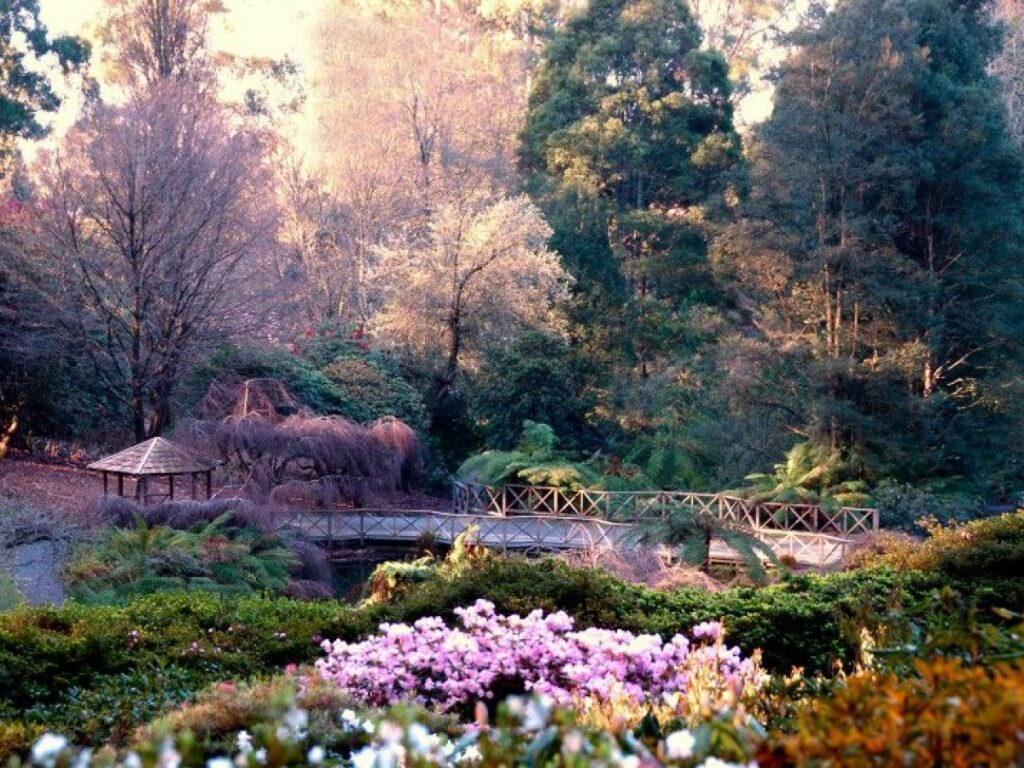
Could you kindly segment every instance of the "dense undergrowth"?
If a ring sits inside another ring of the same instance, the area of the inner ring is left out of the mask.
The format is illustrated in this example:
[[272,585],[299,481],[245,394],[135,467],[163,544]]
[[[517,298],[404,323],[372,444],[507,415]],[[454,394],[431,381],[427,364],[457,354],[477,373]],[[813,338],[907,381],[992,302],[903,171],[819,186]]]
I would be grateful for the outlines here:
[[[870,567],[825,575],[789,575],[768,587],[735,587],[715,593],[693,588],[659,591],[626,583],[600,569],[574,567],[561,560],[501,557],[479,550],[406,579],[398,568],[374,598],[354,607],[335,601],[306,602],[266,596],[228,596],[203,592],[144,595],[117,605],[89,605],[71,602],[62,607],[21,607],[0,616],[0,756],[22,751],[44,731],[62,732],[80,744],[125,743],[139,725],[196,697],[207,687],[273,677],[293,665],[306,665],[322,657],[322,640],[356,641],[373,635],[382,623],[408,623],[434,615],[454,626],[458,611],[486,598],[500,614],[565,611],[579,627],[600,627],[672,637],[704,622],[723,622],[729,642],[748,655],[760,648],[763,667],[773,675],[771,727],[826,733],[826,724],[883,717],[881,695],[891,695],[908,714],[944,691],[968,701],[956,691],[983,678],[985,685],[973,688],[978,707],[992,714],[992,728],[1003,728],[1020,697],[1010,668],[1023,656],[1017,611],[1024,606],[1024,583],[1015,577],[1024,561],[1022,513],[936,530],[923,545],[901,541],[872,555]],[[824,691],[835,697],[810,713],[802,703]],[[844,682],[874,668],[877,686]],[[773,745],[777,750],[807,750],[798,737]]]
[[[61,608],[21,608],[4,616],[0,630],[0,750],[7,754],[44,729],[57,729],[88,743],[127,736],[136,725],[213,683],[271,674],[290,664],[311,662],[321,654],[318,645],[324,638],[352,640],[371,634],[384,621],[410,621],[434,614],[450,620],[455,609],[487,596],[502,613],[522,613],[537,608],[567,611],[580,626],[605,626],[670,636],[703,621],[723,619],[731,641],[747,652],[760,647],[767,670],[785,673],[795,666],[829,673],[837,661],[849,665],[857,659],[859,622],[882,619],[894,606],[923,606],[943,580],[933,576],[882,569],[822,577],[799,577],[768,588],[738,588],[714,595],[686,588],[668,594],[631,586],[598,571],[572,568],[554,560],[538,562],[498,558],[456,578],[432,578],[387,603],[354,608],[335,602],[308,602],[259,597],[228,599],[208,594],[167,594],[143,597],[119,607],[69,604]],[[977,584],[966,590],[985,607],[1012,599],[997,586]]]

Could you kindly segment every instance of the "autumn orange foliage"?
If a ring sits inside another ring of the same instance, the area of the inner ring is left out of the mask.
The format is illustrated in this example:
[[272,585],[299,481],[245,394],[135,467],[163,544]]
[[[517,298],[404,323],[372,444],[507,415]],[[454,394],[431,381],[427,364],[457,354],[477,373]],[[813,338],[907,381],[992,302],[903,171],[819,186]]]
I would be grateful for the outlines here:
[[1024,661],[1002,662],[989,667],[969,666],[956,659],[935,658],[915,662],[916,676],[904,679],[887,674],[862,673],[851,677],[832,697],[821,699],[798,715],[794,733],[776,736],[758,759],[760,766],[827,766],[850,768],[865,766],[1024,766]]

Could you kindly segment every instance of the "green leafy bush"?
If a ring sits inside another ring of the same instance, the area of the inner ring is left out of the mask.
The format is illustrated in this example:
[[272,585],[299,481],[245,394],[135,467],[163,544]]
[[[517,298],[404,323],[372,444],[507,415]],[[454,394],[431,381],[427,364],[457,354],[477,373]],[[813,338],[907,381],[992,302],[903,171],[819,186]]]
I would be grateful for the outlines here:
[[387,416],[395,416],[421,433],[426,431],[428,420],[426,408],[422,397],[418,391],[395,372],[389,370],[365,354],[358,357],[338,358],[320,370],[324,376],[332,383],[348,402],[352,403],[360,412],[355,420],[366,422]]
[[944,523],[970,520],[983,516],[983,509],[977,499],[963,496],[957,497],[941,496],[926,489],[903,483],[884,481],[872,491],[872,502],[879,510],[881,527],[890,530],[899,530],[919,534],[926,529],[920,524],[926,520],[936,520]]
[[756,500],[788,502],[826,502],[849,506],[864,506],[870,502],[867,483],[863,479],[864,471],[856,457],[832,450],[825,446],[808,441],[796,445],[787,453],[785,462],[775,465],[773,474],[758,473],[750,475],[745,478],[753,483],[751,487],[739,489],[737,493]]
[[120,601],[133,595],[169,591],[208,591],[226,594],[245,594],[261,592],[282,592],[288,584],[290,571],[297,563],[296,555],[274,536],[269,536],[251,527],[227,529],[226,524],[234,512],[227,512],[211,522],[197,524],[192,530],[178,530],[161,525],[150,526],[139,516],[134,529],[110,528],[99,542],[80,546],[65,568],[65,579],[73,596],[84,602],[105,603]]
[[554,487],[571,490],[596,484],[598,477],[589,467],[561,456],[555,451],[556,437],[550,425],[525,420],[517,450],[511,451],[487,451],[466,460],[456,473],[460,479],[494,486],[510,484],[522,484]]
[[552,335],[532,331],[524,334],[510,345],[499,345],[488,350],[474,385],[473,410],[483,425],[489,447],[507,451],[515,446],[520,436],[523,423],[528,420],[549,424],[568,446],[577,448],[593,441],[595,430],[588,423],[588,415],[593,406],[593,380],[586,368],[593,368],[592,364],[582,359],[563,339]]
[[318,643],[323,637],[355,639],[376,629],[378,620],[337,602],[302,602],[281,598],[252,597],[232,598],[199,592],[146,595],[120,606],[100,606],[69,603],[62,607],[23,607],[0,616],[0,733],[35,733],[35,726],[56,727],[86,743],[99,743],[113,735],[122,734],[165,707],[186,699],[211,683],[272,673],[291,663],[310,662],[320,654]]

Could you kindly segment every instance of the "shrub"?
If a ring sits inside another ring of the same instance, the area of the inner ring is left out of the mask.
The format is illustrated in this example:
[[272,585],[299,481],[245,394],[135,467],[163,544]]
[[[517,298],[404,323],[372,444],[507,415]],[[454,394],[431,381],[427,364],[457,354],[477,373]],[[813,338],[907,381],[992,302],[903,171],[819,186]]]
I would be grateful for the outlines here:
[[[380,713],[337,708],[323,706],[305,691],[296,695],[294,685],[277,681],[248,689],[219,689],[177,717],[167,718],[140,733],[130,751],[75,751],[62,736],[47,733],[31,749],[31,764],[43,768],[65,766],[123,768],[134,765],[185,766],[237,766],[241,768],[326,765],[426,767],[472,765],[488,768],[516,765],[573,766],[596,765],[743,768],[760,739],[739,717],[719,716],[692,730],[679,728],[662,732],[652,720],[642,730],[580,723],[573,712],[537,699],[510,698],[491,722],[481,717],[483,727],[460,732],[456,726],[413,707],[401,706]],[[725,762],[722,758],[744,760],[744,764]]]
[[765,681],[756,656],[744,660],[738,648],[726,648],[721,641],[722,626],[711,621],[692,628],[692,642],[680,634],[665,642],[659,636],[596,628],[573,631],[573,621],[564,611],[546,615],[538,609],[524,616],[495,614],[493,603],[480,599],[470,607],[455,609],[463,627],[450,630],[439,617],[421,618],[413,624],[386,624],[378,634],[357,643],[323,641],[327,657],[316,662],[317,673],[367,705],[389,705],[411,700],[446,711],[463,711],[474,702],[500,700],[500,694],[535,692],[566,706],[589,700],[604,701],[618,699],[634,708],[660,705],[666,696],[677,696],[680,716],[692,721],[700,716],[704,707],[751,701]]
[[[861,626],[890,622],[892,610],[932,609],[931,595],[944,581],[936,574],[877,569],[824,576],[791,576],[768,588],[735,588],[713,594],[692,587],[667,593],[629,585],[598,569],[572,567],[555,559],[533,560],[492,556],[432,577],[388,601],[354,608],[335,601],[305,603],[282,598],[254,597],[228,598],[206,593],[169,593],[138,597],[115,607],[68,603],[62,607],[21,607],[0,617],[0,720],[9,723],[4,737],[54,722],[84,743],[97,744],[112,734],[124,733],[143,716],[191,697],[208,684],[274,673],[290,663],[311,663],[320,656],[319,643],[326,638],[354,641],[375,632],[382,622],[413,622],[425,616],[455,617],[454,609],[485,597],[503,614],[566,611],[578,625],[612,628],[671,637],[702,622],[723,620],[730,638],[746,655],[761,647],[766,669],[787,674],[793,666],[830,673],[836,660],[848,665],[859,659]],[[1009,605],[1005,583],[962,582],[966,600],[980,606]],[[148,689],[141,678],[153,680]]]
[[745,478],[754,484],[750,487],[735,492],[752,499],[788,502],[818,502],[830,504],[852,506],[865,506],[870,500],[867,492],[867,483],[863,480],[864,469],[858,457],[835,451],[826,446],[807,441],[796,445],[786,454],[786,461],[775,465],[773,474],[760,473],[749,475]]
[[940,582],[932,576],[881,569],[828,576],[788,577],[778,584],[765,588],[743,587],[712,594],[696,588],[684,588],[668,593],[626,584],[600,569],[574,568],[553,558],[538,561],[506,557],[495,558],[456,578],[433,578],[390,603],[367,609],[375,620],[410,622],[427,615],[439,615],[450,621],[454,618],[454,609],[482,598],[492,601],[501,613],[526,613],[537,608],[547,611],[567,611],[579,625],[618,628],[670,637],[702,622],[722,620],[729,629],[730,640],[748,654],[760,647],[766,669],[785,673],[795,666],[829,672],[837,661],[852,663],[857,659],[860,640],[855,625],[887,613],[894,602],[920,603]]
[[[935,523],[928,524],[928,538],[908,554],[895,554],[885,559],[894,565],[917,570],[937,572],[954,579],[965,581],[984,579],[1002,579],[1010,582],[1024,575],[1024,510],[978,520],[961,525],[955,524],[943,525]],[[1021,592],[1019,585],[1007,598],[1016,601],[1020,599]],[[1020,607],[1015,601],[1013,607]]]
[[930,491],[907,484],[890,481],[884,481],[872,491],[872,503],[878,508],[881,525],[886,529],[921,534],[925,530],[921,525],[921,520],[932,519],[947,523],[953,521],[965,521],[982,516],[982,508],[977,499],[948,497],[940,496]]
[[537,332],[527,332],[509,345],[496,346],[488,350],[475,383],[473,407],[484,426],[489,447],[501,450],[512,449],[518,442],[524,421],[549,423],[569,446],[576,447],[593,440],[595,430],[588,425],[588,413],[592,407],[592,372],[582,370],[588,364],[574,356],[572,348],[561,338]]
[[197,524],[192,530],[177,530],[163,526],[149,526],[139,517],[134,530],[111,528],[98,543],[83,545],[65,567],[65,578],[73,596],[82,601],[103,603],[121,601],[135,594],[184,590],[210,591],[226,594],[245,594],[263,592],[282,592],[288,584],[289,573],[297,563],[296,555],[276,538],[253,528],[227,529],[224,524],[234,513],[228,512],[211,522]]
[[777,738],[775,748],[758,760],[762,765],[829,766],[852,768],[883,765],[982,765],[999,766],[1020,765],[1024,757],[1024,744],[1019,735],[1024,716],[1024,666],[1020,662],[996,664],[989,668],[967,666],[958,659],[937,658],[915,662],[916,675],[909,678],[866,673],[852,677],[830,697],[819,700],[797,715],[795,733]]
[[596,484],[598,476],[586,465],[571,461],[555,452],[556,437],[551,427],[546,424],[524,421],[518,449],[513,451],[487,451],[466,460],[456,474],[461,479],[496,486],[508,484],[523,484],[555,487],[572,490]]
[[357,405],[361,412],[355,418],[359,421],[369,421],[393,415],[420,432],[425,432],[428,425],[427,411],[421,394],[395,372],[388,370],[372,359],[362,356],[337,359],[322,369],[322,373],[348,400]]
[[363,415],[359,404],[351,399],[329,378],[310,363],[298,356],[276,348],[248,348],[242,349],[226,348],[214,354],[203,364],[198,367],[185,388],[185,399],[194,405],[206,395],[215,381],[239,382],[249,379],[272,379],[279,382],[304,405],[319,414],[339,415],[357,420]]
[[899,531],[878,530],[861,535],[843,557],[841,567],[845,570],[856,570],[886,564],[896,567],[905,567],[909,558],[920,543],[920,539]]

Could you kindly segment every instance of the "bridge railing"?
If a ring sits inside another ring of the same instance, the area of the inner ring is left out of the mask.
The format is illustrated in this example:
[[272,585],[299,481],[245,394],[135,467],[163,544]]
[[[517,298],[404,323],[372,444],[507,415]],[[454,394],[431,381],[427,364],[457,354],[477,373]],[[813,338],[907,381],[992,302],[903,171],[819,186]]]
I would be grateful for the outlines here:
[[824,507],[814,504],[754,501],[725,495],[674,491],[611,491],[588,489],[572,491],[552,487],[513,485],[499,487],[456,481],[453,490],[453,505],[456,513],[499,516],[526,515],[570,515],[594,517],[612,521],[633,522],[653,517],[663,517],[682,509],[697,510],[756,529],[833,534],[847,536],[879,530],[879,514],[877,509],[850,507]]
[[[471,526],[477,526],[476,539],[483,545],[500,551],[541,552],[630,548],[638,543],[636,524],[579,515],[510,515],[449,513],[432,510],[356,509],[289,509],[272,512],[272,524],[275,529],[295,529],[331,550],[346,545],[364,547],[369,543],[410,544],[428,536],[443,544],[450,544]],[[780,555],[791,555],[797,562],[821,566],[840,560],[854,543],[853,539],[830,534],[760,528],[754,530],[755,535]],[[736,557],[720,547],[712,547],[712,561],[731,562]]]
[[409,543],[428,536],[446,544],[452,544],[458,536],[472,526],[477,528],[477,539],[486,546],[504,551],[544,551],[612,548],[633,541],[634,525],[581,516],[525,515],[502,517],[490,514],[466,514],[431,510],[359,509],[275,510],[271,514],[272,527],[276,530],[294,528],[331,549],[346,543],[364,546],[369,542],[388,542]]

